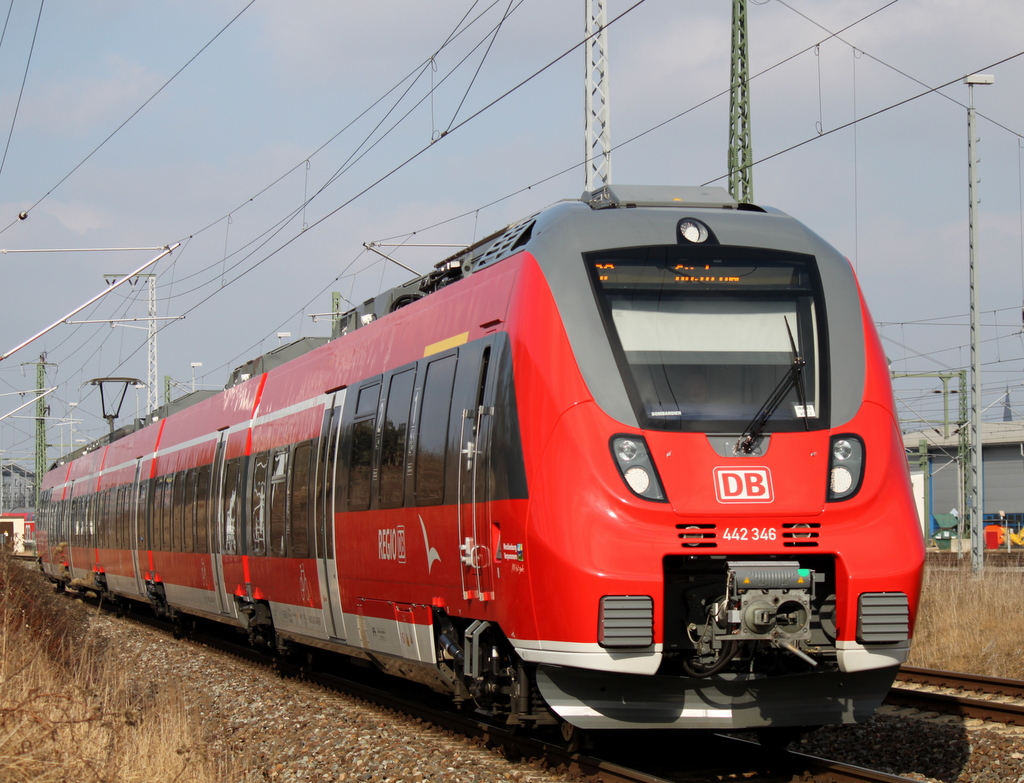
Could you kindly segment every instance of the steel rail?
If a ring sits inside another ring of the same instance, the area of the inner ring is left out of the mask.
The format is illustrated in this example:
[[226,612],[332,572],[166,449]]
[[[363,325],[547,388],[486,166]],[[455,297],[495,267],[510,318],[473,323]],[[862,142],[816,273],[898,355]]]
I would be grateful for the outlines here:
[[952,672],[903,666],[897,676],[897,682],[911,683],[929,688],[950,688],[983,695],[977,696],[945,693],[896,685],[892,688],[886,700],[887,704],[1011,725],[1024,725],[1024,705],[1004,701],[986,696],[1020,699],[1024,698],[1024,681],[958,672]]
[[1024,681],[959,672],[954,672],[906,666],[902,666],[897,676],[897,682],[907,682],[936,687],[945,687],[980,692],[1012,698],[1024,698]]

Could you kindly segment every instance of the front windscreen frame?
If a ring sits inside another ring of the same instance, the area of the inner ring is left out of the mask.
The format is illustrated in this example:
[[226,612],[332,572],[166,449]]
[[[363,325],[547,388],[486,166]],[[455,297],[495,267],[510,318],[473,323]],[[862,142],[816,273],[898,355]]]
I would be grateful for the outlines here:
[[802,370],[803,404],[796,388],[792,389],[766,425],[766,433],[823,429],[828,423],[828,341],[824,297],[814,256],[761,248],[713,245],[663,245],[592,251],[583,255],[608,339],[640,425],[643,429],[724,433],[742,432],[793,364],[793,344],[805,364]]

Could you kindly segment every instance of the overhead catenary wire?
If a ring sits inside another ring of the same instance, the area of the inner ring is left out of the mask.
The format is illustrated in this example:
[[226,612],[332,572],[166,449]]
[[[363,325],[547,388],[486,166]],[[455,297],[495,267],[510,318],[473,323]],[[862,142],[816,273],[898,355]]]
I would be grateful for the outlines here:
[[[339,211],[347,206],[404,167],[427,151],[431,146],[426,146],[419,150],[366,187],[323,216],[309,227],[311,227],[319,224],[331,217]],[[565,57],[579,45],[576,45],[559,57],[556,58],[524,80],[489,103],[473,115],[462,122],[453,126],[453,130],[460,128],[480,114],[490,108],[498,102],[509,95]],[[937,88],[931,88],[927,91],[895,103],[878,111],[866,116],[862,118],[858,118],[853,122],[858,122],[866,120],[892,109],[907,103],[948,85],[953,83],[952,81]],[[235,278],[235,281],[270,258],[275,255],[293,242],[298,235],[296,235],[266,256],[261,259]],[[761,160],[766,160],[797,148],[814,140],[819,137],[811,137],[803,142],[789,147]],[[618,145],[623,146],[637,140],[653,130],[653,128],[645,131]],[[624,16],[638,6],[644,1],[640,0],[641,1],[632,6],[610,22],[609,25]],[[882,9],[877,10],[842,29],[845,30],[873,15]],[[201,305],[207,301],[218,292],[214,292],[196,304],[192,309]],[[278,228],[274,233],[278,233],[281,227],[291,219],[291,216],[288,218],[283,219]],[[1006,62],[1024,53],[1022,52],[1002,60],[998,63]],[[664,122],[669,122],[682,116],[687,112],[677,115]],[[836,128],[820,135],[824,136],[842,128]],[[778,67],[778,62],[777,64],[763,71],[759,75],[765,73],[773,68]],[[805,52],[814,47],[809,47],[803,50]],[[567,168],[565,171],[569,171],[576,166]],[[692,107],[686,111],[691,111],[697,107]],[[708,101],[704,101],[697,106],[703,105]],[[893,3],[889,3],[881,8],[887,7]],[[713,96],[707,100],[712,100],[717,96]],[[847,127],[854,123],[849,123],[843,127]],[[666,123],[662,123],[655,127],[659,127]],[[995,65],[985,66],[989,68]],[[726,93],[722,92],[719,96]]]
[[208,48],[255,3],[255,0],[250,1],[198,51],[183,65],[141,105],[123,121],[90,152],[42,196],[38,199],[26,210],[0,230],[0,234],[4,233],[26,216],[37,207],[74,174],[150,103],[193,62]]
[[[204,304],[223,290],[231,283],[252,271],[286,248],[309,230],[323,223],[436,146],[435,142],[431,141],[353,195],[309,225],[307,231],[297,232],[276,248],[261,258],[226,284],[215,290],[186,310],[184,314],[187,315]],[[574,45],[492,100],[465,119],[452,126],[447,136],[462,128],[551,68],[585,43],[585,39]],[[301,204],[279,222],[278,227],[261,245],[263,245],[283,229],[285,225],[301,213]],[[608,27],[620,20],[643,4],[647,0],[638,0],[610,21]],[[322,188],[312,198],[322,191]]]
[[0,158],[0,173],[1,175],[6,161],[14,131],[22,99],[37,38],[45,0],[40,0],[39,9],[34,29],[30,47],[20,88],[2,158]]
[[[250,270],[246,270],[239,275],[234,280],[240,279],[240,278]],[[520,189],[517,193],[523,192],[530,189],[530,186],[527,186],[527,187]],[[573,167],[570,167],[562,171],[561,173],[564,173],[568,171],[571,171]],[[186,278],[178,278],[178,283],[180,283]],[[246,256],[246,258],[250,259],[254,256],[250,255]],[[304,206],[307,202],[305,198],[303,202]],[[262,263],[265,259],[265,258],[261,260],[257,263]],[[280,249],[273,251],[274,253],[279,252]],[[546,181],[551,178],[545,178],[547,179],[541,181]],[[260,246],[265,248],[265,245]],[[259,249],[257,249],[257,254],[259,251]],[[553,176],[557,176],[559,175],[555,175]],[[494,202],[492,203],[496,203],[498,202]],[[196,289],[191,289],[194,290]]]

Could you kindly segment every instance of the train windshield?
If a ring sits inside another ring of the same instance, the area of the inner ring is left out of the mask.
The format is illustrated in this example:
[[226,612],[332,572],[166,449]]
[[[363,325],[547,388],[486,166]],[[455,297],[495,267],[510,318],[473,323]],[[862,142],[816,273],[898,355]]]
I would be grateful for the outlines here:
[[822,305],[813,257],[753,248],[679,245],[600,251],[585,255],[610,340],[642,427],[660,430],[742,432],[777,390],[787,390],[764,429],[769,432],[815,429],[824,421],[820,350],[824,342]]

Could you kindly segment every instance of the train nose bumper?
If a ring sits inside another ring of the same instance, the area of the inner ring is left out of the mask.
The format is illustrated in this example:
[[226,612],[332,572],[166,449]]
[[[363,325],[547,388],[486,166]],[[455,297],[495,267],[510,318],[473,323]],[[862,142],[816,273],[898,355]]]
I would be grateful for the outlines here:
[[847,724],[866,721],[881,704],[896,675],[897,666],[850,673],[833,671],[769,677],[745,674],[724,674],[712,679],[602,673],[598,676],[585,670],[543,665],[538,668],[537,681],[541,694],[552,710],[569,723],[584,729],[625,728],[660,728],[743,729],[770,726],[796,726]]

